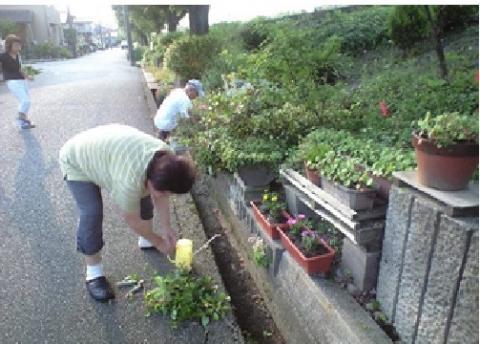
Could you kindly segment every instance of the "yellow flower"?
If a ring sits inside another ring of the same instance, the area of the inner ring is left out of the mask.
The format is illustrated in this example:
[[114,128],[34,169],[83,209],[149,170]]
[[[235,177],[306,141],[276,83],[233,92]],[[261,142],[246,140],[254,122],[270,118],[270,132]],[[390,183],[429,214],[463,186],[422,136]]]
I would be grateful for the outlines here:
[[269,196],[266,192],[263,196],[263,201],[268,201],[269,197]]
[[277,202],[278,201],[278,197],[279,196],[276,195],[272,196],[271,202],[272,201],[273,202]]

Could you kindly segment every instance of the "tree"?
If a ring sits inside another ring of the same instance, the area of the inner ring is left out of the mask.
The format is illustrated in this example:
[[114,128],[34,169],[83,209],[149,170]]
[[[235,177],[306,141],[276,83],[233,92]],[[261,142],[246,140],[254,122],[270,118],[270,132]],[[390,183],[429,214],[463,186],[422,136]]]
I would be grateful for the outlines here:
[[9,20],[0,20],[0,37],[6,38],[5,37],[9,34],[15,34],[17,31],[17,26],[13,21]]
[[[128,8],[129,14],[129,18],[131,22],[131,30],[136,39],[144,44],[149,43],[151,33],[153,32],[160,33],[167,24],[169,32],[175,32],[179,21],[187,14],[187,6],[161,5],[129,5]],[[115,12],[120,28],[123,28],[124,24],[123,19],[123,14],[121,6],[114,5],[113,8]]]
[[435,49],[439,62],[439,66],[440,78],[447,79],[448,75],[448,71],[446,63],[442,39],[443,39],[443,22],[446,9],[447,5],[439,5],[432,11],[431,6],[425,5],[424,8],[431,28],[431,32],[432,38],[435,44]]
[[189,21],[190,33],[196,35],[207,34],[209,29],[208,17],[209,11],[209,5],[190,5],[188,7]]
[[179,6],[168,5],[164,5],[159,7],[166,7],[165,12],[166,12],[167,18],[168,32],[176,32],[177,27],[180,20],[186,15],[188,11],[187,6]]

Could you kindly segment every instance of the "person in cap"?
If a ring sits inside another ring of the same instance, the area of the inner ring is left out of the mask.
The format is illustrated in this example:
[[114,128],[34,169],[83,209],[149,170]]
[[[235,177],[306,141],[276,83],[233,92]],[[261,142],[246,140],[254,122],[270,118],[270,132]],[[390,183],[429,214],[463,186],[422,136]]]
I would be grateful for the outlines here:
[[[170,194],[181,194],[189,192],[194,182],[195,172],[193,165],[188,158],[175,155],[165,142],[131,127],[117,124],[111,124],[93,128],[77,134],[66,142],[61,149],[59,155],[60,168],[76,203],[80,218],[77,230],[77,250],[83,254],[86,262],[86,287],[91,296],[98,301],[105,301],[114,298],[114,293],[103,272],[101,251],[104,245],[102,228],[103,208],[101,190],[109,192],[113,201],[120,209],[126,223],[138,237],[138,245],[141,249],[155,248],[166,254],[173,253],[177,236],[170,223],[169,198]],[[162,235],[156,234],[153,230],[153,208],[159,212]]]
[[203,97],[204,95],[203,86],[199,80],[194,79],[188,81],[185,86],[185,88],[180,88],[172,90],[162,103],[156,114],[154,121],[156,127],[159,131],[159,138],[167,143],[171,132],[177,127],[177,118],[189,118],[191,113],[192,106],[192,101],[198,97]]

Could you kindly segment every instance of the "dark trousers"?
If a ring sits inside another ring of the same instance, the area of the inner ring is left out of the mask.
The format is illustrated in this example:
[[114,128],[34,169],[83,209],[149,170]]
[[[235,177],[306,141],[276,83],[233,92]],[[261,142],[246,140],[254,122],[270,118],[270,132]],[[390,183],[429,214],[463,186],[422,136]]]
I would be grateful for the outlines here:
[[[75,181],[67,181],[67,184],[75,200],[79,214],[79,222],[77,232],[77,250],[86,255],[92,255],[100,251],[104,245],[102,228],[103,216],[103,205],[100,187],[91,182]],[[143,220],[149,220],[153,218],[153,206],[150,195],[140,200],[140,215]]]

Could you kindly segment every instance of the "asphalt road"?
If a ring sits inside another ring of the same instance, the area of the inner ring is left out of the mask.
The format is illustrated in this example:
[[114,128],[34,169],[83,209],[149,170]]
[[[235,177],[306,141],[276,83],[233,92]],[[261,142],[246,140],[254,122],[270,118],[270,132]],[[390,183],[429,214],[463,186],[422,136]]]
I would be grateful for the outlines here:
[[[30,117],[38,127],[30,131],[19,131],[14,126],[17,103],[4,84],[0,84],[0,343],[205,343],[202,327],[190,323],[177,330],[170,329],[167,321],[161,317],[145,318],[141,297],[129,302],[124,299],[125,292],[117,290],[117,300],[112,304],[99,304],[90,299],[84,287],[84,268],[82,256],[75,249],[76,212],[72,198],[63,182],[57,161],[58,152],[64,142],[78,132],[98,125],[116,122],[131,125],[148,132],[152,130],[152,121],[148,118],[139,69],[128,65],[123,51],[117,49],[96,53],[73,60],[35,64],[42,72],[30,86],[32,105]],[[124,224],[108,197],[104,194],[104,236],[106,243],[104,250],[104,265],[107,276],[111,281],[118,281],[128,274],[136,272],[148,279],[156,271],[165,272],[172,267],[158,252],[144,253],[136,247],[136,238]],[[226,335],[225,329],[220,326],[216,329]],[[213,340],[215,335],[208,336]]]

